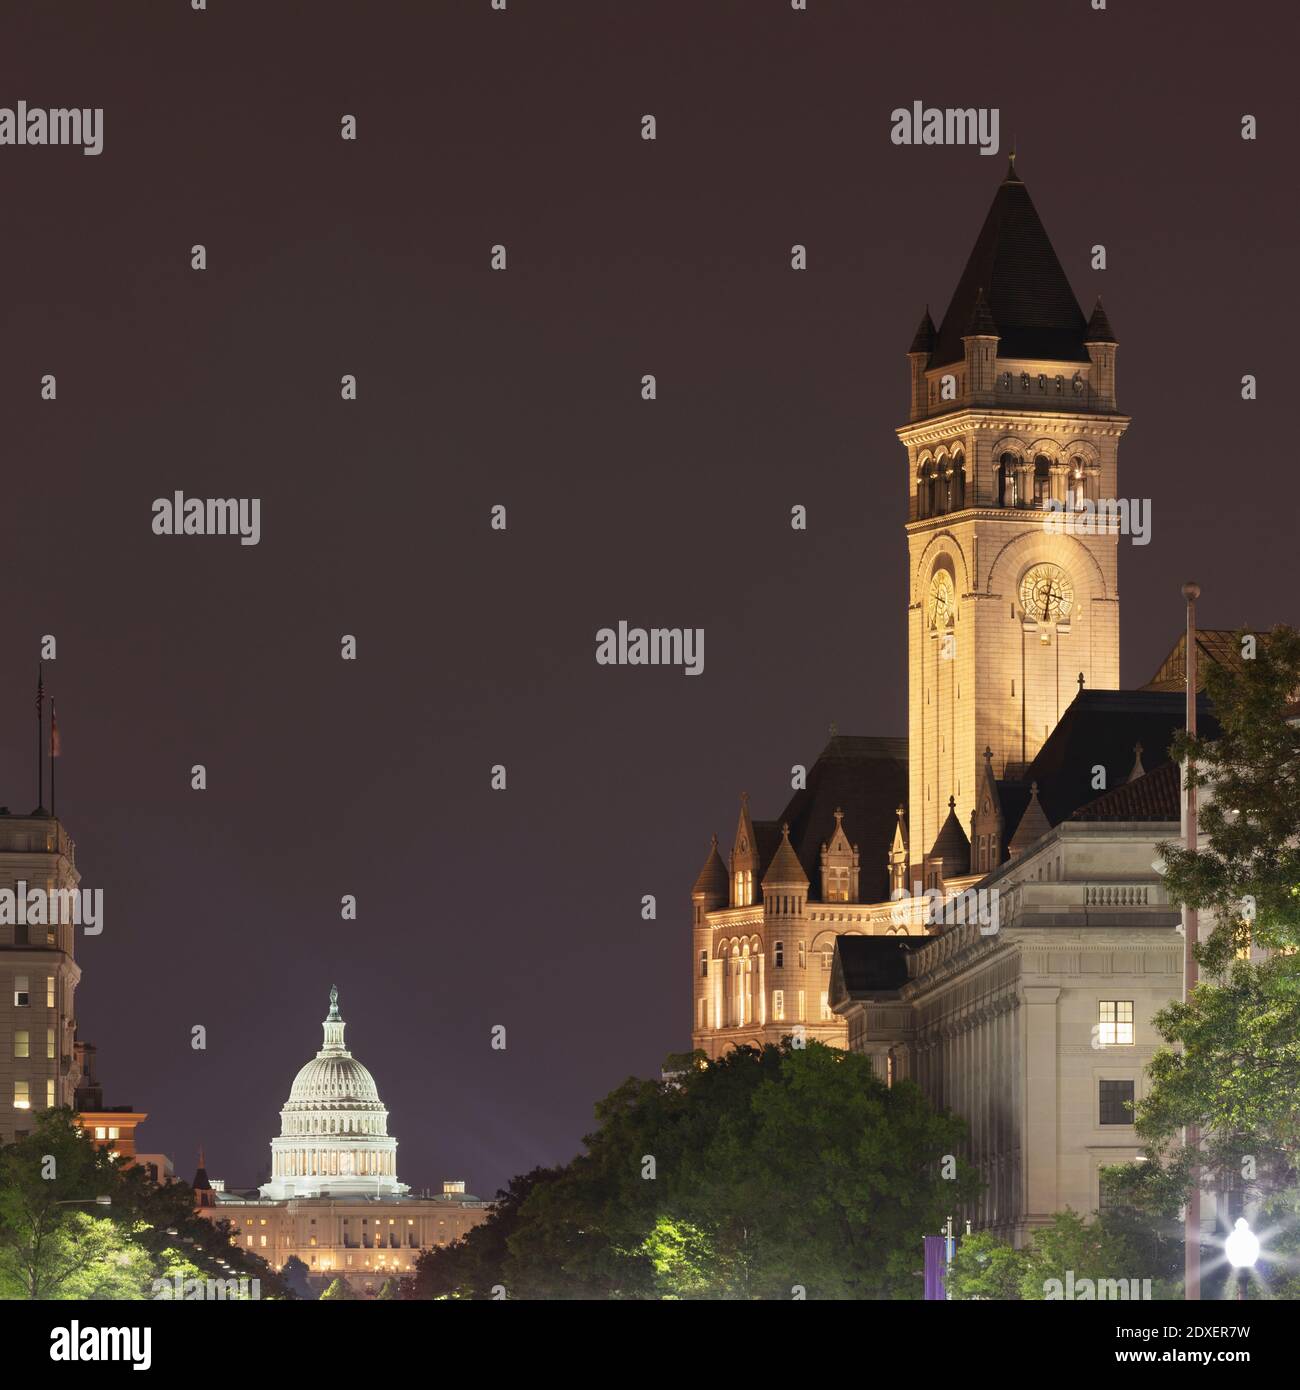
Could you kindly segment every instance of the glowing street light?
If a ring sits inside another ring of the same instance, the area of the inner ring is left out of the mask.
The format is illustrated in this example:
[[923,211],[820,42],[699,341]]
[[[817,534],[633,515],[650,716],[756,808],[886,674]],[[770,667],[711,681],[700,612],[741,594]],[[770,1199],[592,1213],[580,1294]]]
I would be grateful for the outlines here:
[[1260,1242],[1244,1218],[1238,1218],[1232,1231],[1224,1242],[1225,1252],[1230,1264],[1239,1271],[1238,1300],[1245,1300],[1249,1273],[1257,1261],[1260,1253]]

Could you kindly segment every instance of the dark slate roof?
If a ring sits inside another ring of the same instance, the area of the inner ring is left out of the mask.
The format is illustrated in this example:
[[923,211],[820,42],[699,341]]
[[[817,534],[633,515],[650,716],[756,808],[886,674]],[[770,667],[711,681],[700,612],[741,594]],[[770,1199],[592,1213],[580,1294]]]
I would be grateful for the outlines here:
[[791,844],[783,831],[780,842],[762,878],[762,886],[766,887],[770,883],[774,885],[808,885],[810,881],[793,849]]
[[850,999],[869,998],[897,991],[908,980],[907,959],[910,952],[929,943],[930,937],[873,936],[841,935],[835,938],[845,992]]
[[[1175,733],[1185,725],[1185,697],[1180,693],[1147,690],[1109,691],[1084,689],[1075,698],[1021,779],[998,782],[1007,826],[1017,826],[1029,801],[1031,783],[1037,780],[1041,805],[1053,827],[1098,797],[1098,790],[1092,785],[1094,765],[1104,766],[1109,789],[1126,784],[1134,763],[1134,744],[1141,742],[1148,775],[1169,761],[1169,747]],[[1198,697],[1198,731],[1213,738],[1219,732],[1206,696]]]
[[788,822],[791,844],[811,884],[810,898],[821,898],[821,846],[833,836],[836,807],[843,809],[843,827],[849,842],[860,846],[860,900],[866,902],[885,901],[889,895],[887,860],[897,820],[895,807],[907,801],[907,739],[833,735],[808,773],[806,788],[793,794],[779,822],[753,822],[760,855],[760,880],[781,841],[781,821]]
[[947,873],[951,876],[955,865],[959,874],[969,871],[970,841],[956,814],[954,797],[950,796],[948,814],[926,857],[935,860],[942,859]]
[[1179,765],[1167,760],[1155,770],[1106,792],[1073,813],[1071,819],[1078,821],[1146,821],[1177,822],[1181,818]]
[[981,286],[978,292],[966,331],[966,336],[988,335],[996,335],[999,331]]
[[936,331],[927,306],[909,349],[909,353],[923,353],[928,354],[932,352],[936,339]]
[[1001,337],[998,351],[1000,357],[1027,357],[1069,362],[1089,361],[1084,341],[1087,323],[1024,184],[1012,169],[999,187],[941,325],[931,365],[944,365],[964,359],[962,336],[968,332],[981,289]]
[[720,855],[717,837],[715,833],[709,856],[696,879],[692,892],[696,894],[703,894],[713,897],[721,897],[725,902],[729,891],[729,882],[727,868]]
[[[1233,630],[1197,629],[1197,679],[1198,691],[1204,691],[1206,671],[1211,664],[1239,668],[1243,660],[1238,633]],[[1186,690],[1186,632],[1179,637],[1154,677],[1143,689],[1147,691],[1175,691],[1181,694]],[[1248,628],[1243,631],[1258,631]]]
[[1085,342],[1109,343],[1113,344],[1117,343],[1117,339],[1112,329],[1102,304],[1101,296],[1098,296],[1091,316],[1089,320],[1085,337]]

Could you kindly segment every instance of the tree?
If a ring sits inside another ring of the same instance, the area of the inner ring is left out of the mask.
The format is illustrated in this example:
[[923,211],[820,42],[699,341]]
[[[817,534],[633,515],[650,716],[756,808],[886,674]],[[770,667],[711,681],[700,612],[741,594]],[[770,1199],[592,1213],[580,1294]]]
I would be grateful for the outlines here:
[[989,1233],[983,1232],[970,1235],[961,1240],[947,1270],[946,1287],[952,1300],[1019,1300],[1021,1282],[1025,1273],[1028,1254],[1016,1250],[1008,1243]]
[[911,1082],[888,1087],[875,1076],[869,1058],[816,1044],[798,1048],[789,1041],[782,1047],[738,1048],[711,1062],[699,1055],[671,1060],[672,1080],[628,1080],[597,1106],[598,1129],[585,1140],[587,1152],[529,1192],[514,1217],[502,1279],[512,1298],[858,1298],[919,1296],[921,1285],[916,1273],[923,1235],[976,1190],[974,1172],[957,1158],[966,1131],[960,1120],[933,1112]]
[[359,1297],[344,1278],[336,1277],[320,1295],[319,1301],[358,1301]]
[[[1195,785],[1213,788],[1199,820],[1207,845],[1192,851],[1171,843],[1159,847],[1171,899],[1204,912],[1213,929],[1196,953],[1204,974],[1188,1002],[1172,1002],[1154,1020],[1165,1045],[1151,1062],[1149,1093],[1136,1109],[1135,1125],[1149,1158],[1132,1186],[1156,1191],[1156,1205],[1188,1190],[1193,1166],[1200,1169],[1203,1181],[1236,1186],[1256,1196],[1280,1196],[1296,1186],[1300,1152],[1300,728],[1293,722],[1300,679],[1300,634],[1284,626],[1255,639],[1254,656],[1233,667],[1211,665],[1206,682],[1220,730],[1218,738],[1177,736],[1172,752],[1193,762]],[[1202,1129],[1201,1148],[1192,1155],[1182,1149],[1180,1131],[1191,1123]],[[1256,963],[1237,957],[1250,943],[1273,952]],[[1249,634],[1238,634],[1245,653]]]
[[307,1265],[296,1255],[291,1255],[280,1270],[280,1278],[289,1294],[296,1299],[313,1300],[315,1296],[310,1283],[310,1272]]
[[[263,1261],[231,1244],[229,1226],[196,1217],[194,1191],[185,1183],[154,1184],[142,1169],[124,1164],[96,1147],[76,1122],[72,1111],[66,1108],[37,1113],[32,1134],[0,1149],[0,1297],[37,1299],[148,1297],[156,1279],[236,1277],[260,1279],[264,1297],[287,1297],[280,1280]],[[231,1266],[229,1272],[218,1267],[219,1259]],[[101,1196],[110,1199],[107,1207],[96,1203]]]
[[557,1176],[558,1170],[538,1167],[527,1174],[513,1178],[507,1188],[499,1191],[489,1210],[487,1219],[453,1242],[424,1252],[417,1258],[414,1277],[402,1283],[404,1295],[414,1299],[494,1299],[494,1289],[505,1287],[505,1262],[508,1255],[508,1240],[518,1227],[519,1211],[524,1201],[535,1188]]

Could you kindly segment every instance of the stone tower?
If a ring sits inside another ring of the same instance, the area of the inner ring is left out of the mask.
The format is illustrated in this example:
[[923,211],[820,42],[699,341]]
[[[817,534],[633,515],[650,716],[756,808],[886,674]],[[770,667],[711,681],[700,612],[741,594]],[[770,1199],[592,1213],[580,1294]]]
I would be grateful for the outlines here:
[[1091,504],[1117,498],[1117,446],[1129,420],[1116,409],[1116,341],[1100,302],[1086,320],[1015,166],[1013,155],[939,329],[925,312],[909,352],[911,387],[909,422],[897,431],[907,451],[909,655],[909,849],[914,882],[953,805],[958,823],[968,827],[988,748],[995,777],[1013,776],[1033,758],[1084,681],[1089,689],[1119,687],[1119,618],[1116,527],[1090,510]]

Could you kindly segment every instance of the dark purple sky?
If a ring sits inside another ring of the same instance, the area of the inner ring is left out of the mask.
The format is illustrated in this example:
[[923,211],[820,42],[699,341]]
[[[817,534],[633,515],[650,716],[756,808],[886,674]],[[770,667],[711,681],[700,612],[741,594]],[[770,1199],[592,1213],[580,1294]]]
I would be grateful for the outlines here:
[[[60,804],[86,885],[105,890],[106,932],[79,944],[81,1037],[98,1043],[107,1099],[150,1111],[140,1142],[242,1184],[258,1176],[294,1073],[319,1045],[329,983],[338,982],[352,1046],[377,1077],[408,1183],[463,1177],[485,1195],[515,1172],[574,1153],[596,1098],[688,1041],[688,891],[715,829],[729,842],[741,788],[770,817],[786,800],[790,764],[814,760],[832,718],[844,733],[904,733],[904,356],[924,304],[940,319],[1006,163],[973,150],[892,146],[889,113],[897,105],[992,106],[1086,312],[1100,291],[1120,341],[1121,494],[1154,499],[1154,543],[1122,553],[1124,682],[1146,681],[1179,631],[1181,580],[1199,578],[1205,625],[1292,621],[1297,481],[1283,424],[1297,220],[1290,6],[1134,2],[868,5],[851,0],[699,0],[396,4],[213,2],[206,14],[169,6],[10,5],[3,27],[0,104],[104,106],[105,153],[2,147],[6,590],[0,796],[19,812],[34,804],[32,690],[41,633],[60,643],[46,678],[61,710]],[[706,628],[706,674],[595,666],[594,631],[619,621]],[[262,498],[262,544],[153,536],[150,502],[174,491]],[[1240,401],[1242,373],[1259,373],[1261,400]],[[340,634],[359,636],[360,661],[339,661]],[[491,504],[509,506],[508,533],[488,530]],[[808,273],[787,268],[794,241],[809,246]],[[359,401],[338,400],[342,373],[359,376]],[[788,529],[793,503],[809,507],[809,533]],[[58,375],[58,402],[39,401],[42,373]],[[642,373],[658,375],[660,400],[639,400]],[[339,920],[345,892],[359,896],[360,922]],[[208,765],[209,791],[189,790],[192,763]],[[505,275],[487,268],[496,241],[510,249]],[[339,140],[341,114],[359,117],[357,143]],[[1092,243],[1108,246],[1109,270],[1087,268]],[[1239,139],[1242,113],[1259,117],[1259,141]],[[208,246],[209,270],[188,269],[192,243]],[[509,791],[488,789],[495,762],[509,766]],[[658,895],[659,921],[640,920],[644,893]],[[657,143],[638,138],[645,112],[658,117]]]

